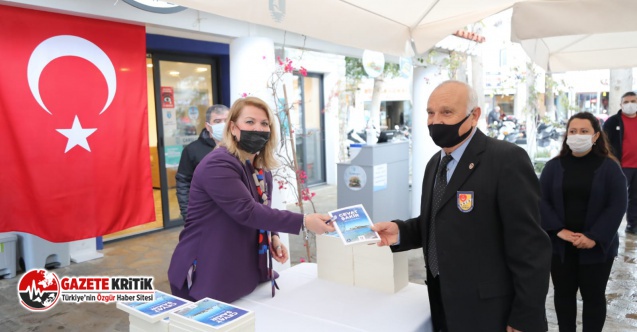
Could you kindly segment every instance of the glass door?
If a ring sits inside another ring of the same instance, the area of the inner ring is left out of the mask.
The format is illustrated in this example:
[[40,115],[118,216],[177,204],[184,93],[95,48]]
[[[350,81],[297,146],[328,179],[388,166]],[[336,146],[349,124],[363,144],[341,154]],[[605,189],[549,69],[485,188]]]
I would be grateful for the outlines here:
[[325,182],[325,144],[323,107],[323,77],[319,74],[309,74],[305,77],[298,75],[294,75],[293,85],[294,93],[291,95],[297,97],[298,105],[290,115],[294,129],[297,153],[297,159],[300,168],[306,172],[307,176],[307,184],[311,185]]
[[154,55],[153,62],[155,69],[155,92],[158,129],[158,145],[160,177],[160,182],[163,206],[163,219],[165,228],[183,224],[176,194],[176,182],[175,178],[183,149],[190,143],[198,139],[199,134],[205,127],[206,110],[217,101],[216,67],[213,59],[201,59],[168,55]]

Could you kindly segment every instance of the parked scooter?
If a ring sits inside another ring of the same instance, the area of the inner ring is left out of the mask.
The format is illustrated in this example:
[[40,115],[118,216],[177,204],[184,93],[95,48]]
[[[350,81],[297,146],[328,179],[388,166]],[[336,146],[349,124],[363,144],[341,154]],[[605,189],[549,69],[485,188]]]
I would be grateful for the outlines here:
[[517,124],[513,121],[505,119],[501,121],[501,123],[498,134],[497,139],[501,140],[505,140],[514,144],[517,140],[519,135],[518,127],[517,129]]
[[527,135],[526,122],[519,122],[518,125],[517,130],[518,128],[518,136],[516,141],[514,142],[517,144],[527,144]]
[[353,143],[366,144],[366,138],[367,136],[365,130],[361,130],[357,132],[353,129],[352,129],[348,132],[347,137],[347,142],[348,146]]
[[492,123],[488,124],[487,132],[487,136],[494,138],[497,138],[499,134],[500,123],[502,123],[499,121],[495,121]]
[[365,130],[360,131],[356,132],[353,128],[347,134],[347,139],[346,143],[347,155],[350,158],[351,154],[350,148],[352,144],[366,144],[366,138],[367,136]]
[[558,131],[552,124],[540,123],[537,127],[537,132],[536,136],[537,146],[542,147],[546,147],[550,145],[552,140],[560,140],[561,135]]
[[405,125],[402,126],[402,127],[398,125],[395,125],[394,128],[397,134],[399,139],[410,140],[411,138],[411,132],[409,127]]

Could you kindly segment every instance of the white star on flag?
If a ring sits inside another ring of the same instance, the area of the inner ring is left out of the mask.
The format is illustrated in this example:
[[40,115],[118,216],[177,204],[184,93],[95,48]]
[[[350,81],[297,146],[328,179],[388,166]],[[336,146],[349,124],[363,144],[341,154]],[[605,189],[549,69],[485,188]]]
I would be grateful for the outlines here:
[[65,153],[77,145],[78,145],[90,152],[91,151],[88,143],[87,138],[89,136],[97,130],[97,128],[82,128],[79,119],[77,114],[74,119],[73,124],[71,129],[55,129],[63,135],[69,139],[66,146]]

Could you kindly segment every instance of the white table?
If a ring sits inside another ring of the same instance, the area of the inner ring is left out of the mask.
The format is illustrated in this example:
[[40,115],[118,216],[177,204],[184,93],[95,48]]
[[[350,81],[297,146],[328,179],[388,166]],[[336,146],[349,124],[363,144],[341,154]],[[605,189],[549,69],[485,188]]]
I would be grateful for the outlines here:
[[272,299],[270,282],[262,284],[251,294],[233,303],[256,312],[256,331],[300,331],[304,332],[325,331],[432,331],[430,312],[426,286],[412,283],[393,295],[363,288],[342,285],[317,278],[317,265],[312,263],[303,263],[281,272],[277,282],[280,288]]

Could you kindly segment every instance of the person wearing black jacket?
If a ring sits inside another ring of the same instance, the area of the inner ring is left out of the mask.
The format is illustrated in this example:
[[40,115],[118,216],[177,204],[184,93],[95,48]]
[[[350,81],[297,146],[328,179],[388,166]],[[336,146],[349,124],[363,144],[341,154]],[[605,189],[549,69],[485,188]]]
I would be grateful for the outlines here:
[[540,208],[542,226],[551,238],[553,254],[551,268],[551,274],[554,287],[554,301],[560,332],[576,332],[577,294],[579,288],[583,303],[583,331],[602,332],[606,317],[606,301],[605,292],[614,259],[618,253],[619,242],[617,232],[626,209],[627,203],[626,179],[617,161],[609,151],[605,136],[601,130],[598,120],[591,113],[583,112],[574,115],[568,120],[567,133],[559,156],[549,161],[544,168],[540,178],[542,197]]
[[194,170],[204,157],[213,150],[222,139],[229,108],[224,105],[213,105],[207,109],[205,127],[201,132],[198,139],[187,145],[182,152],[176,176],[176,192],[181,215],[184,220],[186,219],[189,199],[189,193]]
[[487,125],[491,125],[495,122],[499,122],[500,116],[500,107],[498,106],[496,106],[488,115]]
[[540,192],[539,183],[528,155],[523,149],[513,144],[488,137],[476,128],[481,112],[476,91],[465,83],[458,81],[445,81],[433,90],[427,104],[429,134],[436,145],[443,148],[428,161],[423,180],[420,216],[404,221],[378,222],[372,227],[381,236],[380,246],[390,246],[393,253],[422,247],[426,265],[426,272],[433,331],[438,332],[475,331],[540,332],[547,331],[545,304],[548,290],[551,258],[550,239],[540,226]]
[[621,101],[621,110],[616,114],[608,118],[604,124],[603,128],[607,135],[615,157],[619,160],[622,168],[627,180],[628,190],[628,208],[626,214],[627,223],[626,230],[627,234],[637,235],[637,94],[631,91],[623,95]]

